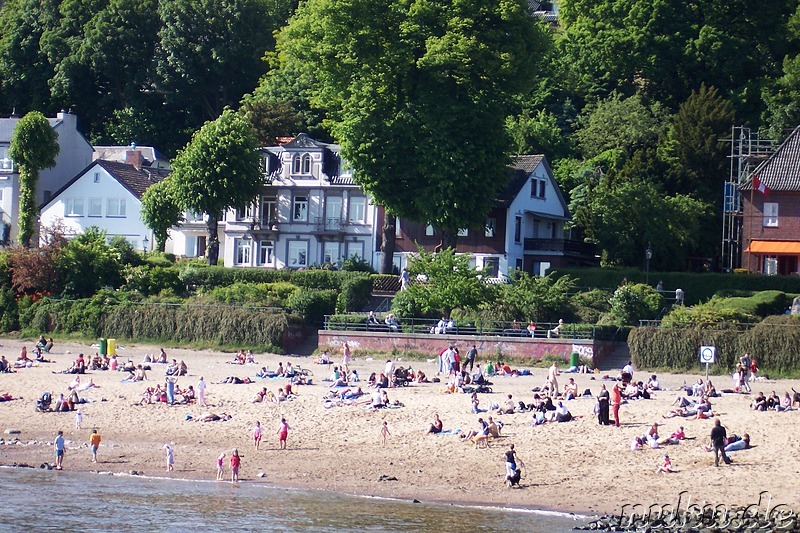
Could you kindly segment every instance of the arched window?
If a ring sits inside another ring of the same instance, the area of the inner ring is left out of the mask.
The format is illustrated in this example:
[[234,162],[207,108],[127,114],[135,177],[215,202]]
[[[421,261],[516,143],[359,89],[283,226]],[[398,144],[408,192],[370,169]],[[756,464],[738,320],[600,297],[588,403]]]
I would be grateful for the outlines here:
[[299,174],[301,170],[301,156],[298,154],[293,157],[292,172],[294,174]]
[[302,158],[302,173],[308,175],[306,174],[311,174],[311,156],[308,154],[304,154]]

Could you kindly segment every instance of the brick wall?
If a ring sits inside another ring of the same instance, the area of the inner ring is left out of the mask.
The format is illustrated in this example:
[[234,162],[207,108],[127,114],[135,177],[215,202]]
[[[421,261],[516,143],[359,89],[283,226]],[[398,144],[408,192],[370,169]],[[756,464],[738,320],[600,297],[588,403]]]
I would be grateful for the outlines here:
[[[751,240],[775,240],[800,241],[800,193],[771,191],[768,196],[756,191],[752,193],[752,204],[750,200],[750,191],[744,191],[743,196],[743,225],[742,232],[743,250],[748,248]],[[765,202],[778,203],[778,227],[764,227],[763,207]],[[743,252],[742,267],[754,272],[761,272],[760,255]]]

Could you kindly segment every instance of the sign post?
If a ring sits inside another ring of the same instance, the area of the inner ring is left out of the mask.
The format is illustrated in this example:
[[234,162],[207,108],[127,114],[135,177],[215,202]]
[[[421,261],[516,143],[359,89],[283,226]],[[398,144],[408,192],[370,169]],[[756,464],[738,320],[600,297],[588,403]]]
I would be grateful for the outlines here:
[[716,362],[716,350],[715,346],[700,346],[700,362],[705,363],[706,367],[706,381],[708,381],[709,371],[709,365]]

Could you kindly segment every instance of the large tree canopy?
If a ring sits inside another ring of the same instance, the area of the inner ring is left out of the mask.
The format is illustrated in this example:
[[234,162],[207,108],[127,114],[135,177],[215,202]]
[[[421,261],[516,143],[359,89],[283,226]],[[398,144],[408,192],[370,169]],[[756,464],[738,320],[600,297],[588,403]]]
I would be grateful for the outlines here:
[[208,215],[208,260],[210,264],[217,264],[219,246],[218,233],[218,222],[226,209],[245,205],[256,197],[263,183],[263,178],[260,167],[260,156],[256,150],[257,144],[252,128],[244,118],[227,108],[218,119],[207,123],[195,133],[187,146],[178,154],[173,163],[173,171],[169,178],[174,185],[175,200],[181,208]]
[[277,39],[282,67],[306,69],[316,82],[311,89],[312,104],[327,111],[326,124],[357,171],[358,182],[392,213],[409,219],[428,222],[454,236],[459,228],[473,226],[482,220],[504,182],[504,168],[512,145],[503,126],[510,97],[528,87],[538,58],[548,42],[543,30],[526,11],[526,2],[519,0],[310,0],[301,6]]

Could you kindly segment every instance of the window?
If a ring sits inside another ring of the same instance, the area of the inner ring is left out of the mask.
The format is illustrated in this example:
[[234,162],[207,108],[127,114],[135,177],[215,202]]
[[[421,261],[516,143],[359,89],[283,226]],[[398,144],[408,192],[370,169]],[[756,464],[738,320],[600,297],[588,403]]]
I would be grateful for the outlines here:
[[469,230],[467,229],[459,229],[457,233],[458,237],[468,237],[469,233]]
[[107,204],[106,217],[126,217],[126,203],[125,199],[119,199],[109,198]]
[[546,184],[546,180],[535,177],[531,179],[531,198],[538,198],[545,199]]
[[261,213],[262,217],[262,224],[266,225],[270,225],[278,222],[277,201],[276,197],[268,197],[266,196],[262,198],[262,209]]
[[235,239],[235,264],[240,265],[250,265],[251,247],[251,241],[248,239]]
[[65,212],[65,216],[84,216],[84,200],[81,198],[68,198],[66,201]]
[[522,227],[522,216],[515,216],[514,239],[514,243],[521,243]]
[[301,168],[301,156],[298,154],[293,157],[292,166],[292,173],[295,174],[300,174]]
[[4,189],[2,188],[0,188],[0,203],[2,203],[4,196]]
[[778,203],[770,203],[764,202],[764,214],[763,227],[778,227]]
[[337,228],[340,224],[342,212],[342,197],[336,196],[330,196],[326,198],[326,223],[334,222]]
[[187,217],[187,222],[202,222],[204,219],[203,213],[194,211],[188,211],[186,215]]
[[302,158],[302,174],[308,175],[311,174],[311,156],[308,154],[304,154]]
[[360,241],[356,242],[351,242],[347,244],[347,257],[349,258],[354,256],[363,259],[364,255],[364,243]]
[[428,236],[433,236],[435,233],[434,229],[432,225],[428,224],[426,227],[425,231],[425,235]]
[[349,221],[352,223],[362,223],[365,221],[366,203],[366,197],[351,197],[349,200]]
[[10,157],[8,153],[9,147],[0,147],[0,171],[6,172],[10,172],[14,170],[13,160]]
[[307,266],[308,241],[290,241],[288,247],[288,266],[295,268]]
[[777,257],[773,256],[765,256],[763,262],[764,260],[763,269],[763,274],[768,275],[777,275],[777,271],[778,263]]
[[88,217],[102,217],[102,199],[98,198],[90,198],[88,206]]
[[263,240],[259,242],[258,259],[258,265],[274,265],[274,241]]
[[396,238],[400,238],[402,237],[401,224],[400,218],[396,218],[395,221],[395,236]]
[[324,242],[323,258],[323,262],[326,263],[334,264],[338,263],[339,259],[339,243],[333,242]]
[[99,183],[100,181],[100,174],[99,172],[95,172],[93,178],[93,182],[95,183]]
[[496,233],[497,223],[497,219],[493,217],[485,219],[485,237],[495,237]]
[[297,196],[294,198],[293,213],[293,221],[298,222],[307,222],[308,218],[308,210],[309,204],[307,196]]
[[521,258],[517,258],[515,264],[515,269],[519,271],[522,271],[523,267],[523,261]]
[[238,221],[246,220],[248,221],[253,219],[253,215],[254,207],[252,203],[247,203],[244,207],[237,209],[236,216]]
[[499,258],[493,257],[485,257],[483,263],[483,270],[484,274],[488,277],[497,277],[499,272]]

